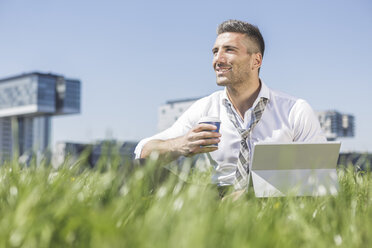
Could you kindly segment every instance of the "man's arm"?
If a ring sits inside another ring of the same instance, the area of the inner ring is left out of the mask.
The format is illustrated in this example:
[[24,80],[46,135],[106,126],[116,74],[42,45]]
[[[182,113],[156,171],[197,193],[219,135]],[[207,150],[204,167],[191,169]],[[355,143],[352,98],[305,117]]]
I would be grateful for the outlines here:
[[290,119],[293,124],[294,130],[294,141],[309,142],[327,142],[326,137],[321,129],[319,121],[313,110],[309,104],[305,101],[301,99],[296,102],[291,111],[290,115]]
[[141,153],[140,158],[148,158],[153,152],[157,152],[159,156],[163,159],[167,161],[171,161],[176,159],[181,156],[191,156],[200,153],[212,152],[218,149],[217,147],[203,147],[203,146],[216,144],[220,142],[221,133],[211,132],[216,129],[216,126],[208,124],[198,124],[187,133],[185,135],[171,139],[163,140],[156,139],[148,141],[143,147]]

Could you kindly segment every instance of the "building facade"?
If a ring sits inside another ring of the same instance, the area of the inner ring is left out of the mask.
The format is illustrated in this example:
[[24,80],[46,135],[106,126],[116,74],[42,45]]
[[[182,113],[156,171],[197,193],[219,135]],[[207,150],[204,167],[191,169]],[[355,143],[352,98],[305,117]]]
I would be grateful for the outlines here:
[[[79,143],[65,142],[61,142],[57,143],[55,151],[52,158],[52,164],[54,167],[58,167],[67,162],[71,164],[75,163],[79,160],[83,159],[84,152],[86,156],[84,162],[88,164],[91,167],[95,167],[102,159],[106,162],[109,161],[112,163],[118,162],[122,164],[127,164],[131,162],[134,158],[134,152],[136,145],[137,147],[138,142],[134,141],[127,141],[123,142],[114,140],[104,140],[89,144]],[[117,161],[118,158],[121,161]]]
[[[340,137],[354,137],[354,116],[346,114],[342,114],[336,111],[324,111],[320,112],[316,112],[322,129],[325,135],[329,141],[334,140]],[[181,100],[169,101],[165,104],[159,107],[158,112],[158,130],[159,132],[164,130],[171,126],[182,114],[189,107],[196,101],[201,98],[194,98],[192,99],[187,99]]]
[[171,101],[166,102],[166,104],[159,107],[158,112],[158,123],[157,127],[159,132],[164,130],[171,126],[192,104],[200,98],[189,98],[191,99],[187,99]]
[[354,116],[347,114],[342,114],[336,111],[324,111],[322,112],[317,112],[318,117],[321,124],[321,126],[328,140],[334,140],[340,137],[354,137],[355,133],[354,132]]
[[2,79],[0,79],[0,161],[10,159],[14,156],[29,154],[42,154],[50,147],[51,135],[51,117],[57,115],[75,114],[80,113],[80,108],[81,82],[78,80],[66,78],[60,75],[32,72]]

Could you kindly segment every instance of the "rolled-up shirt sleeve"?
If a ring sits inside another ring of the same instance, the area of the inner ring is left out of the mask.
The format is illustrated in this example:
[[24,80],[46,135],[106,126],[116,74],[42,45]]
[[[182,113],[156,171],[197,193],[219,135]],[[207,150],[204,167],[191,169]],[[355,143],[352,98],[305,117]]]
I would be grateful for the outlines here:
[[206,99],[202,98],[190,106],[177,120],[171,127],[153,136],[144,139],[139,142],[135,149],[135,159],[139,159],[143,148],[145,144],[151,140],[165,140],[175,138],[184,135],[192,128],[196,125],[202,116],[202,114],[205,104],[205,100]]
[[310,105],[304,100],[300,99],[294,104],[291,110],[289,118],[290,122],[293,123],[294,137],[293,141],[308,142],[327,142],[326,137],[321,129],[319,121]]

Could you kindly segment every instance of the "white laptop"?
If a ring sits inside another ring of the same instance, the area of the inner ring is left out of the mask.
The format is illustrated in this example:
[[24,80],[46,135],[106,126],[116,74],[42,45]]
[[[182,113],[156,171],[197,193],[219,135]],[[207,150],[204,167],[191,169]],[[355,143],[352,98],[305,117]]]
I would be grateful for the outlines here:
[[336,195],[338,190],[338,180],[336,170],[340,147],[340,142],[313,143],[299,143],[263,143],[255,145],[253,153],[251,171],[251,178],[254,191],[256,197],[300,196],[309,196]]

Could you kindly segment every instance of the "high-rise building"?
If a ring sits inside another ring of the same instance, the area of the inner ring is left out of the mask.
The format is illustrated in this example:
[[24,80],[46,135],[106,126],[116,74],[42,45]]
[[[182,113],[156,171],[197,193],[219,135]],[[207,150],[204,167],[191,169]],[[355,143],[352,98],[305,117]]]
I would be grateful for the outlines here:
[[[336,111],[324,111],[322,112],[318,112],[316,113],[320,122],[321,127],[324,133],[328,140],[334,140],[341,137],[354,137],[354,116],[340,113]],[[172,125],[182,114],[185,110],[191,106],[194,102],[201,98],[192,98],[194,99],[189,99],[170,101],[166,102],[166,104],[159,107],[158,112],[158,131],[162,131],[166,129]]]
[[10,158],[13,152],[12,142],[12,138],[11,119],[9,118],[0,118],[0,161],[6,158],[6,159]]
[[328,140],[334,140],[339,137],[354,137],[354,116],[346,114],[342,114],[336,111],[325,111],[321,112],[318,112],[317,114],[323,130]]
[[11,158],[15,155],[31,154],[36,153],[43,153],[50,147],[51,133],[51,117],[55,115],[75,114],[80,112],[80,106],[81,84],[79,80],[66,78],[60,75],[32,72],[2,79],[0,79],[0,161]]

